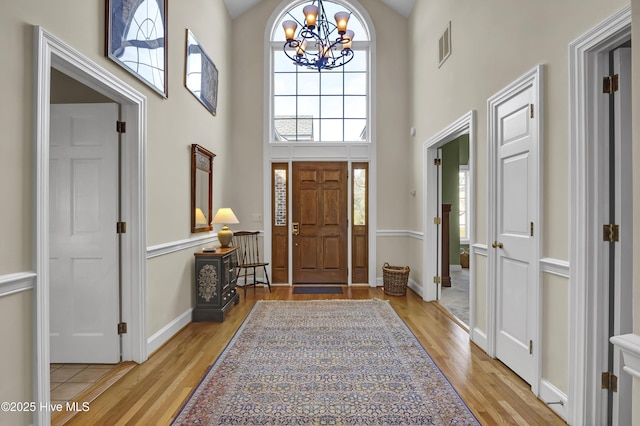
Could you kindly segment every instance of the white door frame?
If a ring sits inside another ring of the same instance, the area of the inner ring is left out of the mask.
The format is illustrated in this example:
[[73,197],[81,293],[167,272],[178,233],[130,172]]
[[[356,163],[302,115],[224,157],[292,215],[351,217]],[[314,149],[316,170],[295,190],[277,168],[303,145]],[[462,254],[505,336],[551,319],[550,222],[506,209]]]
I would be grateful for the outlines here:
[[[434,284],[432,277],[438,276],[438,258],[433,254],[434,241],[438,241],[439,226],[434,225],[434,213],[438,208],[438,168],[433,166],[439,148],[465,134],[469,134],[469,169],[467,185],[470,187],[467,214],[467,222],[475,225],[474,179],[475,150],[476,138],[475,110],[471,110],[432,137],[423,144],[423,227],[423,247],[422,266],[424,273],[422,288],[423,301],[434,301],[437,297],[438,286]],[[475,282],[474,275],[470,274],[469,310],[470,308],[469,325],[471,332],[470,337],[474,341],[475,317]],[[474,258],[475,226],[469,228],[470,262],[470,271],[474,266]]]
[[[147,359],[146,334],[146,176],[146,97],[108,72],[40,26],[34,26],[34,36],[36,56],[35,77],[35,93],[36,115],[34,125],[35,174],[34,179],[36,228],[34,237],[36,282],[34,288],[35,299],[33,317],[34,333],[33,401],[39,406],[50,403],[49,291],[50,287],[49,262],[49,163],[50,74],[53,67],[120,104],[122,108],[122,118],[128,122],[128,131],[124,136],[127,142],[124,146],[122,172],[123,191],[121,205],[128,224],[128,233],[123,235],[122,256],[123,295],[122,302],[123,320],[128,323],[128,333],[121,336],[123,360],[131,360],[140,363]],[[50,413],[45,410],[35,410],[33,424],[50,425]]]
[[600,381],[601,365],[606,356],[602,351],[602,344],[608,340],[608,331],[604,325],[608,323],[607,314],[608,307],[602,305],[608,298],[603,278],[604,268],[596,262],[601,255],[596,231],[603,223],[600,210],[594,210],[597,201],[606,190],[597,177],[604,171],[600,159],[605,141],[608,146],[608,135],[604,139],[602,122],[608,122],[607,114],[595,95],[601,87],[605,63],[608,71],[608,52],[631,37],[631,6],[629,5],[604,21],[570,44],[570,72],[569,76],[570,92],[570,183],[569,228],[571,277],[569,283],[569,355],[570,362],[568,392],[568,423],[573,424],[598,424],[602,416]]
[[[535,296],[533,302],[536,319],[531,336],[534,343],[532,351],[534,370],[531,386],[532,392],[537,396],[540,383],[540,342],[541,316],[540,308],[541,293],[540,276],[538,263],[541,257],[542,231],[542,199],[541,195],[543,130],[544,104],[542,94],[544,85],[542,65],[538,65],[529,71],[490,98],[487,103],[488,119],[487,127],[488,159],[488,236],[489,240],[495,240],[498,233],[497,224],[498,147],[498,133],[496,115],[496,107],[506,98],[528,86],[533,85],[534,95],[534,113],[538,119],[535,121],[537,138],[535,157],[538,164],[533,165],[537,178],[535,184],[535,195],[537,202],[530,219],[538,231],[534,240],[535,248],[535,259],[531,259],[530,266],[533,270],[532,284],[536,287],[534,291]],[[495,250],[489,250],[487,273],[487,352],[491,357],[496,357],[497,319],[497,309],[496,262],[496,255]]]

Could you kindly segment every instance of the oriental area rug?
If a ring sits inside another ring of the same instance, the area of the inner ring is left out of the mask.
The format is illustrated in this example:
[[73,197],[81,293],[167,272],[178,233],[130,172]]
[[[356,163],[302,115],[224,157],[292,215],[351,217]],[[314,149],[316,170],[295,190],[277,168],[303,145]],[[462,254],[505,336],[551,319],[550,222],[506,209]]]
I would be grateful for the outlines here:
[[173,425],[372,425],[479,425],[477,420],[415,337],[386,300],[366,300],[284,301],[258,301],[227,347],[212,366],[174,420]]

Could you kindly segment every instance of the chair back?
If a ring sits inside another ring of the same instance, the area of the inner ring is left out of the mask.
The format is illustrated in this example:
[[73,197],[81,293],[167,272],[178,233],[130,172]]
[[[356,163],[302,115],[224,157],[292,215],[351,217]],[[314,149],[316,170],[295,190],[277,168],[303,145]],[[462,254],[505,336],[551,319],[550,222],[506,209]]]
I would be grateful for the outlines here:
[[232,245],[238,247],[238,266],[240,267],[243,265],[257,264],[261,263],[258,240],[259,231],[239,231],[234,233],[232,241]]

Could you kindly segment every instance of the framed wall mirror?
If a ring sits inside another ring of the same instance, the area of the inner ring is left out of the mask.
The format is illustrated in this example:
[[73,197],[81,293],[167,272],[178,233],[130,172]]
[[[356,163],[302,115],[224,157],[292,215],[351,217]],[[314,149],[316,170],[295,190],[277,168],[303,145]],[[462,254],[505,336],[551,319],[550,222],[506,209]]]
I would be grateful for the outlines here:
[[198,144],[192,144],[191,150],[191,221],[192,233],[211,231],[212,227],[211,223],[212,219],[212,168],[215,155]]

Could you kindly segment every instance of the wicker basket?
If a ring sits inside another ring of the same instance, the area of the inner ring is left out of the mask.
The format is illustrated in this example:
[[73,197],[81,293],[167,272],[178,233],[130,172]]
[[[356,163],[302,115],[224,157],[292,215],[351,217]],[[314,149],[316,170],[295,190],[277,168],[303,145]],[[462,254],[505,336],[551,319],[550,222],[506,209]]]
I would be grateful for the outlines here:
[[401,296],[406,294],[408,279],[410,268],[407,266],[403,267],[397,266],[390,266],[387,262],[383,266],[383,273],[384,293],[388,295],[397,296]]

